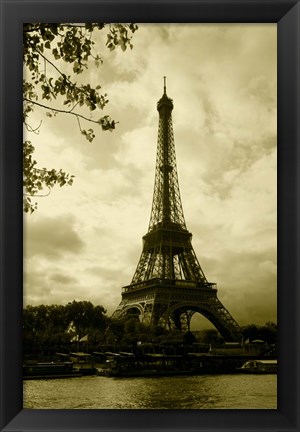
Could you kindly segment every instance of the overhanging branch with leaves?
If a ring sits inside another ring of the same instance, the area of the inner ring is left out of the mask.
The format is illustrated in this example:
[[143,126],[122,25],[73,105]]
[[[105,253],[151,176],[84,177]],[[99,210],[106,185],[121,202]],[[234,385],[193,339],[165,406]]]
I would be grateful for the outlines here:
[[[93,128],[83,129],[80,120],[95,124],[105,131],[115,129],[116,121],[111,119],[109,115],[105,115],[96,120],[78,112],[78,108],[87,107],[91,112],[97,109],[103,110],[109,102],[106,94],[99,94],[100,86],[92,87],[88,84],[82,85],[72,81],[71,75],[66,75],[58,62],[62,61],[72,66],[72,72],[74,76],[79,75],[90,66],[91,58],[97,68],[104,60],[94,49],[96,45],[92,37],[94,33],[106,29],[106,46],[111,52],[119,46],[124,52],[128,47],[133,48],[131,41],[133,33],[138,29],[137,24],[114,24],[92,23],[83,24],[53,23],[26,23],[23,28],[23,43],[24,51],[23,64],[27,71],[23,84],[23,120],[27,131],[38,134],[41,124],[37,127],[31,126],[29,118],[36,106],[46,110],[46,114],[50,117],[57,114],[67,114],[76,117],[80,132],[90,142],[96,137]],[[34,147],[30,141],[26,140],[23,144],[24,197],[24,212],[33,212],[37,207],[37,203],[31,203],[31,197],[45,196],[49,194],[41,194],[37,192],[45,188],[51,190],[54,185],[72,185],[74,177],[61,170],[36,168],[37,163],[34,159]],[[70,110],[52,106],[53,100],[62,100],[62,105],[69,106]],[[45,99],[46,103],[40,102]]]

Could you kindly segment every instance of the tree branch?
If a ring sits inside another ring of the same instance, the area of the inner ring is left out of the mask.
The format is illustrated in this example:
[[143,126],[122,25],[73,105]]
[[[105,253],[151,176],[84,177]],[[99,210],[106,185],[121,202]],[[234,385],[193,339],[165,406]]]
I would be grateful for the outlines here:
[[[88,96],[88,92],[83,89],[79,87],[73,82],[63,73],[55,66],[53,62],[46,57],[39,49],[36,48],[32,48],[44,59],[44,61],[49,63],[70,85],[71,86],[75,89],[75,88],[77,89],[83,94]],[[55,96],[51,90],[51,92],[55,99]],[[85,65],[81,65],[84,66],[87,68],[87,66]],[[46,77],[46,74],[45,75]]]
[[48,110],[62,113],[66,114],[70,114],[76,116],[77,118],[79,117],[85,120],[99,125],[100,124],[102,124],[99,121],[88,118],[80,114],[73,112],[74,107],[69,111],[51,107],[29,99],[28,98],[24,98],[23,100],[30,103],[34,104]]
[[38,135],[39,134],[39,130],[41,126],[42,122],[42,119],[39,124],[36,128],[34,128],[28,124],[29,123],[24,122],[26,129],[30,132],[32,132]]
[[40,50],[36,48],[34,48],[37,53],[43,57],[45,61],[46,61],[67,81],[73,86],[76,87],[76,85],[67,78],[66,75],[61,72],[46,56],[44,56]]

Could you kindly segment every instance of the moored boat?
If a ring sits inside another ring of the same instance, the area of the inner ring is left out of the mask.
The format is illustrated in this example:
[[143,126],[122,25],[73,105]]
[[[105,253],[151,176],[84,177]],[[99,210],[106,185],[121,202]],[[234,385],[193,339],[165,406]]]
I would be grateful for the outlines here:
[[73,352],[68,354],[60,353],[56,353],[54,361],[43,362],[29,361],[23,365],[23,379],[50,379],[79,377],[89,375],[96,375],[96,369],[94,366],[94,360],[92,355],[80,352]]
[[50,379],[78,377],[83,375],[81,373],[77,372],[73,369],[73,362],[45,362],[41,363],[38,363],[23,365],[23,379]]
[[241,373],[254,374],[276,374],[277,372],[277,360],[271,360],[268,359],[264,360],[251,360],[244,363],[242,367],[237,369],[237,371]]
[[129,355],[126,353],[107,353],[107,360],[97,370],[97,374],[100,375],[115,377],[132,377],[165,376],[188,375],[220,374],[229,373],[235,373],[238,366],[242,365],[242,361],[239,357],[235,358],[223,356],[214,356],[207,354],[199,354],[189,353],[186,355],[165,355],[161,354],[133,355]]

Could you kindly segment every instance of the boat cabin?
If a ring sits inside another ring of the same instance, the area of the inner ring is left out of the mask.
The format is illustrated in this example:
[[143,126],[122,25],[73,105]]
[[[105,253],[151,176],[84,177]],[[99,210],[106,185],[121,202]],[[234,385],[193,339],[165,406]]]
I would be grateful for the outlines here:
[[240,369],[241,372],[256,373],[276,373],[277,371],[277,360],[250,360],[245,363]]

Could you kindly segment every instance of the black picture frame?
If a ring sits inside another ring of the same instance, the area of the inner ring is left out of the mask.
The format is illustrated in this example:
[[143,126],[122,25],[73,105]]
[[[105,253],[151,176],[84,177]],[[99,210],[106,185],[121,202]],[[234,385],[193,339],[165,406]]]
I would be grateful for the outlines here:
[[[233,431],[299,431],[300,419],[299,400],[300,357],[299,352],[300,320],[298,312],[300,308],[299,295],[299,179],[298,168],[300,164],[299,130],[300,46],[300,9],[299,0],[185,0],[145,1],[116,0],[104,1],[64,0],[58,1],[0,0],[1,10],[1,181],[1,312],[0,431],[115,431]],[[30,410],[22,408],[22,273],[23,269],[22,158],[21,146],[22,140],[22,22],[63,22],[172,22],[176,23],[213,22],[244,22],[277,23],[278,31],[278,298],[279,342],[278,410],[40,410]]]

